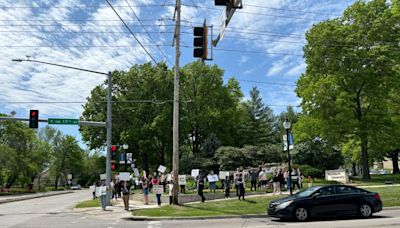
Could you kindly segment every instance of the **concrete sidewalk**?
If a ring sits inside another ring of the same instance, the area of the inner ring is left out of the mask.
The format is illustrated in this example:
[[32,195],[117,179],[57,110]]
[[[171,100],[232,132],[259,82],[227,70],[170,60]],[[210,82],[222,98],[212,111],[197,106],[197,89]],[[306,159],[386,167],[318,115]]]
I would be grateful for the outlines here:
[[33,199],[37,198],[46,197],[64,194],[72,193],[75,191],[70,191],[65,190],[67,191],[56,191],[40,193],[33,193],[16,195],[12,195],[0,196],[0,204],[6,203],[19,201]]
[[78,208],[73,208],[72,211],[76,213],[83,214],[96,217],[100,219],[112,220],[117,219],[129,219],[133,218],[132,211],[140,209],[157,208],[158,208],[158,204],[154,204],[144,205],[143,202],[136,201],[130,200],[129,203],[129,211],[125,211],[123,202],[121,198],[120,198],[116,200],[112,200],[112,202],[113,206],[107,206],[105,211],[103,211],[101,207]]

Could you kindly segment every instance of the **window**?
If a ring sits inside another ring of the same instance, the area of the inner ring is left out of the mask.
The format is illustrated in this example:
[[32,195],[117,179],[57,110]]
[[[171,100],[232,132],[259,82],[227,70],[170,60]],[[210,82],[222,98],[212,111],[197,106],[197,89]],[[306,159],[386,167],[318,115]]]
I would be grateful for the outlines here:
[[344,194],[355,193],[359,193],[362,192],[358,189],[352,187],[346,186],[337,186],[337,190],[336,188],[337,194]]
[[318,191],[315,193],[319,193],[321,195],[329,195],[333,194],[333,187],[331,186],[327,187],[322,188]]

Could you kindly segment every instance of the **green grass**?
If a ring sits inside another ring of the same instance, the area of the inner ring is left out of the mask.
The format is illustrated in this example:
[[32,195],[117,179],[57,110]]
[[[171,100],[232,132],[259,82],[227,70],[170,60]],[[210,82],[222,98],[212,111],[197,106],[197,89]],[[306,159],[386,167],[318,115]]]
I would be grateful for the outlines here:
[[393,183],[394,184],[400,184],[400,175],[390,174],[385,174],[383,175],[371,175],[371,179],[369,180],[363,180],[359,177],[355,177],[351,178],[352,182],[358,185],[384,185],[385,183],[385,181],[389,181]]
[[89,200],[83,201],[79,203],[74,207],[76,208],[82,208],[97,207],[101,207],[101,204],[100,199],[96,199],[94,200]]
[[367,188],[364,188],[372,192],[376,192],[380,194],[383,205],[385,207],[400,206],[400,187],[395,187],[390,186],[388,187]]
[[274,197],[256,197],[248,198],[244,201],[240,201],[235,198],[230,200],[226,200],[210,202],[192,204],[178,205],[180,206],[172,205],[164,206],[160,208],[145,209],[139,210],[135,210],[132,215],[139,216],[151,216],[155,217],[170,216],[176,217],[197,216],[211,216],[234,215],[257,214],[265,214],[268,203],[273,199],[278,198],[278,196]]
[[[244,201],[239,201],[235,198],[230,200],[226,200],[193,204],[178,205],[180,206],[172,205],[164,206],[160,208],[156,208],[136,210],[133,213],[134,216],[143,216],[158,217],[169,216],[176,217],[199,216],[199,217],[206,216],[242,215],[249,214],[262,214],[266,213],[266,207],[271,200],[280,197],[278,196],[265,196],[263,197],[256,197],[248,198]],[[384,207],[400,206],[400,187],[392,187],[388,187],[366,188],[367,190],[379,193],[383,202]]]

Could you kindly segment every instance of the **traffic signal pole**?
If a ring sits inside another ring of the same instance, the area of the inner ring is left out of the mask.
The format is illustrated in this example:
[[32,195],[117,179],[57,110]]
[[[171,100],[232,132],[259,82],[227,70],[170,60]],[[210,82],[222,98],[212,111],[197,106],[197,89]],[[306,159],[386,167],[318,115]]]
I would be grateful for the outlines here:
[[[60,67],[71,69],[88,72],[97,74],[106,75],[108,83],[107,94],[107,116],[106,127],[107,131],[106,148],[107,148],[106,155],[106,184],[110,189],[111,177],[111,157],[112,123],[112,73],[110,72],[107,73],[96,71],[75,67],[64,65],[47,62],[43,61],[33,60],[28,57],[27,59],[14,59],[11,61],[18,62],[33,62]],[[106,204],[110,205],[111,194],[111,190],[107,191]]]

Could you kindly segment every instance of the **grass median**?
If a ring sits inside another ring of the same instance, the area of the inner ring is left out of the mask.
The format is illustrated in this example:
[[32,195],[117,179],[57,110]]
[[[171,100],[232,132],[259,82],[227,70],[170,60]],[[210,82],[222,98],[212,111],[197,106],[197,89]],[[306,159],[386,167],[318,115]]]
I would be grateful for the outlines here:
[[136,210],[133,213],[134,216],[143,216],[160,217],[164,216],[181,217],[186,217],[197,216],[201,217],[208,216],[216,216],[235,215],[258,214],[265,214],[268,203],[273,199],[280,197],[278,196],[266,196],[262,197],[252,197],[245,200],[240,201],[236,198],[224,200],[216,201],[211,201],[203,203],[187,204],[176,206],[178,205],[170,205],[159,208],[146,209]]
[[[283,196],[262,196],[258,197],[249,197],[244,201],[240,201],[235,198],[234,199],[215,201],[211,201],[203,203],[187,204],[176,206],[178,205],[170,205],[159,208],[143,209],[133,211],[134,216],[164,217],[187,217],[222,216],[228,216],[254,214],[265,214],[268,203],[272,200]],[[366,188],[367,190],[379,193],[383,202],[384,207],[400,206],[400,187],[389,186],[387,187]]]
[[[80,202],[74,207],[76,208],[86,208],[97,207],[101,207],[101,203],[100,199],[96,199],[92,200],[88,200]],[[112,205],[115,203],[111,202]]]

